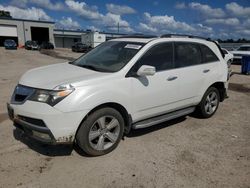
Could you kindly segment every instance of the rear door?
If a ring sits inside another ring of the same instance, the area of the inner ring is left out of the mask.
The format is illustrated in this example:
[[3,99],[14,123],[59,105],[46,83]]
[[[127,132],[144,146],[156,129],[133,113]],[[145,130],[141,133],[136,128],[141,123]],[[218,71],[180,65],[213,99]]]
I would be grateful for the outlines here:
[[198,43],[184,42],[174,42],[175,60],[175,69],[179,79],[180,89],[180,105],[183,107],[199,104],[205,88],[209,87],[209,83],[213,75],[217,73],[216,66],[212,63],[214,63],[219,59],[211,53],[209,48],[204,45]]

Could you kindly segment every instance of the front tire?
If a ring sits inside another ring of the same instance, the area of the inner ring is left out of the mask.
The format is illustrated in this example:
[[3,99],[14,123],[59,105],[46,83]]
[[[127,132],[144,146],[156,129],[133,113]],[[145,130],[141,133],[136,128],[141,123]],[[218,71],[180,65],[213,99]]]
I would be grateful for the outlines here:
[[214,115],[217,110],[219,105],[220,97],[218,89],[214,87],[210,87],[205,93],[199,105],[198,104],[196,111],[197,109],[198,115],[202,118],[208,118]]
[[83,151],[89,155],[94,156],[98,156],[106,154],[114,150],[118,145],[123,135],[124,129],[124,122],[123,118],[120,113],[116,110],[112,108],[107,107],[98,110],[90,114],[82,124],[81,124],[76,136],[76,141],[78,145]]

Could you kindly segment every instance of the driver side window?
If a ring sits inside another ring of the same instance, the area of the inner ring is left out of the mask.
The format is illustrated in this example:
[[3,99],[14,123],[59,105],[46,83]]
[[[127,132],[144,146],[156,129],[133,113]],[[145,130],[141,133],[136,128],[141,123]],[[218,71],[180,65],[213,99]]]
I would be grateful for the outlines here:
[[147,65],[154,66],[156,69],[156,71],[162,71],[170,69],[174,68],[173,67],[173,44],[169,42],[168,43],[164,43],[158,44],[149,49],[138,61],[136,64],[136,69],[138,69],[143,65]]

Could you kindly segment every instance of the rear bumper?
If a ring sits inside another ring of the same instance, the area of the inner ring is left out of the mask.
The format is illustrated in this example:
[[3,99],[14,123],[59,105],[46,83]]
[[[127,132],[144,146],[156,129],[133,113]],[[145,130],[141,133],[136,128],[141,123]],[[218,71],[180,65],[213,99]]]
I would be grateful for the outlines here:
[[76,132],[83,118],[87,113],[82,111],[78,112],[62,112],[46,104],[37,102],[27,101],[25,103],[20,105],[14,104],[7,104],[7,106],[9,117],[13,122],[14,126],[20,129],[29,136],[39,141],[46,143],[54,144],[67,143],[72,143],[74,140]]

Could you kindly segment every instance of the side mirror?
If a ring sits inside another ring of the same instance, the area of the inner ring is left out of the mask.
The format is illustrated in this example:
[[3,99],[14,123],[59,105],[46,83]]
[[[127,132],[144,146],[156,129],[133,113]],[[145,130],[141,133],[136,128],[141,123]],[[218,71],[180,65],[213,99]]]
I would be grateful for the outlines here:
[[137,75],[140,76],[153,76],[156,72],[156,68],[152,66],[146,65],[142,65],[137,72]]

